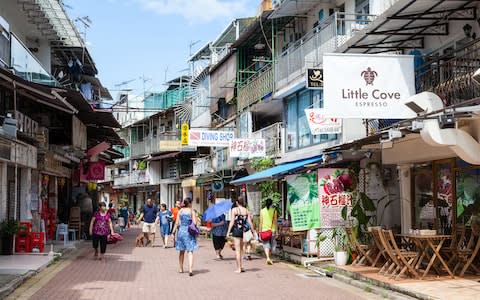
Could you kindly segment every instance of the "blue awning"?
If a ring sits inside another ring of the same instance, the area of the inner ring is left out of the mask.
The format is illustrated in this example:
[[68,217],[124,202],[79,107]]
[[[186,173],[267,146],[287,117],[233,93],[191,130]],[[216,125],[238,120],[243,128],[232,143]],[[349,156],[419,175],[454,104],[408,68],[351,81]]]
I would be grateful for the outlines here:
[[283,164],[267,169],[239,179],[231,181],[230,184],[235,185],[247,184],[269,180],[282,177],[282,176],[303,168],[307,165],[315,163],[323,160],[323,156],[316,156],[316,157],[298,161]]

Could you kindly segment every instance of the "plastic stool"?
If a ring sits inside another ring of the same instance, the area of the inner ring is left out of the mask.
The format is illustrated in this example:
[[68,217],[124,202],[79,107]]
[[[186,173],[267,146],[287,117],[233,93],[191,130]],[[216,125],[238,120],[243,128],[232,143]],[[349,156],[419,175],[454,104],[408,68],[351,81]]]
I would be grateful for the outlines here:
[[70,240],[75,241],[76,241],[76,230],[74,229],[68,229],[68,232],[69,234],[72,233],[72,239]]
[[64,245],[65,246],[67,245],[68,241],[69,233],[68,228],[68,224],[63,224],[63,223],[57,225],[56,235],[56,239],[58,242],[60,234],[61,235],[63,235]]

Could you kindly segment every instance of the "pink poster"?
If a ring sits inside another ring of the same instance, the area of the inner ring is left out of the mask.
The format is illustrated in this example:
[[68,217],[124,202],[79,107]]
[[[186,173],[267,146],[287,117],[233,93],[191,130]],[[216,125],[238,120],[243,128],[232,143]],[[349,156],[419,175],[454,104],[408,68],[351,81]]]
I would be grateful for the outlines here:
[[319,169],[318,172],[319,192],[321,227],[324,228],[332,228],[340,226],[344,224],[344,221],[341,215],[341,211],[345,205],[352,206],[353,193],[355,182],[349,173],[348,169]]

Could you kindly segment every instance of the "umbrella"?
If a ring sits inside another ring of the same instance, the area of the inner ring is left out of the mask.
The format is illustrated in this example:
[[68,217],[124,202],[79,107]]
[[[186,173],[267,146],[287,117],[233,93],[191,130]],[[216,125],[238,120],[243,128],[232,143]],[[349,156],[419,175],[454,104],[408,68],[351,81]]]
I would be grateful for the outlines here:
[[231,209],[232,205],[232,201],[223,201],[214,205],[213,205],[206,209],[203,215],[203,220],[206,221],[211,220],[218,217],[227,212]]

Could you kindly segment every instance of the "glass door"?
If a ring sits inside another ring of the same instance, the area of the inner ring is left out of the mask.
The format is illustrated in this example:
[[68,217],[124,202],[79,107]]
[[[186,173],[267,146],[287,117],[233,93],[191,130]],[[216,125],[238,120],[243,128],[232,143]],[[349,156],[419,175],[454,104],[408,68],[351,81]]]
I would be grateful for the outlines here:
[[434,162],[434,173],[435,175],[434,180],[435,200],[436,212],[438,217],[436,220],[436,226],[439,234],[451,234],[452,232],[454,213],[454,189],[453,174],[454,160],[443,160]]
[[431,164],[424,164],[422,165],[418,165],[413,168],[412,185],[412,224],[415,229],[433,229],[435,225],[436,214],[433,193],[433,172]]

